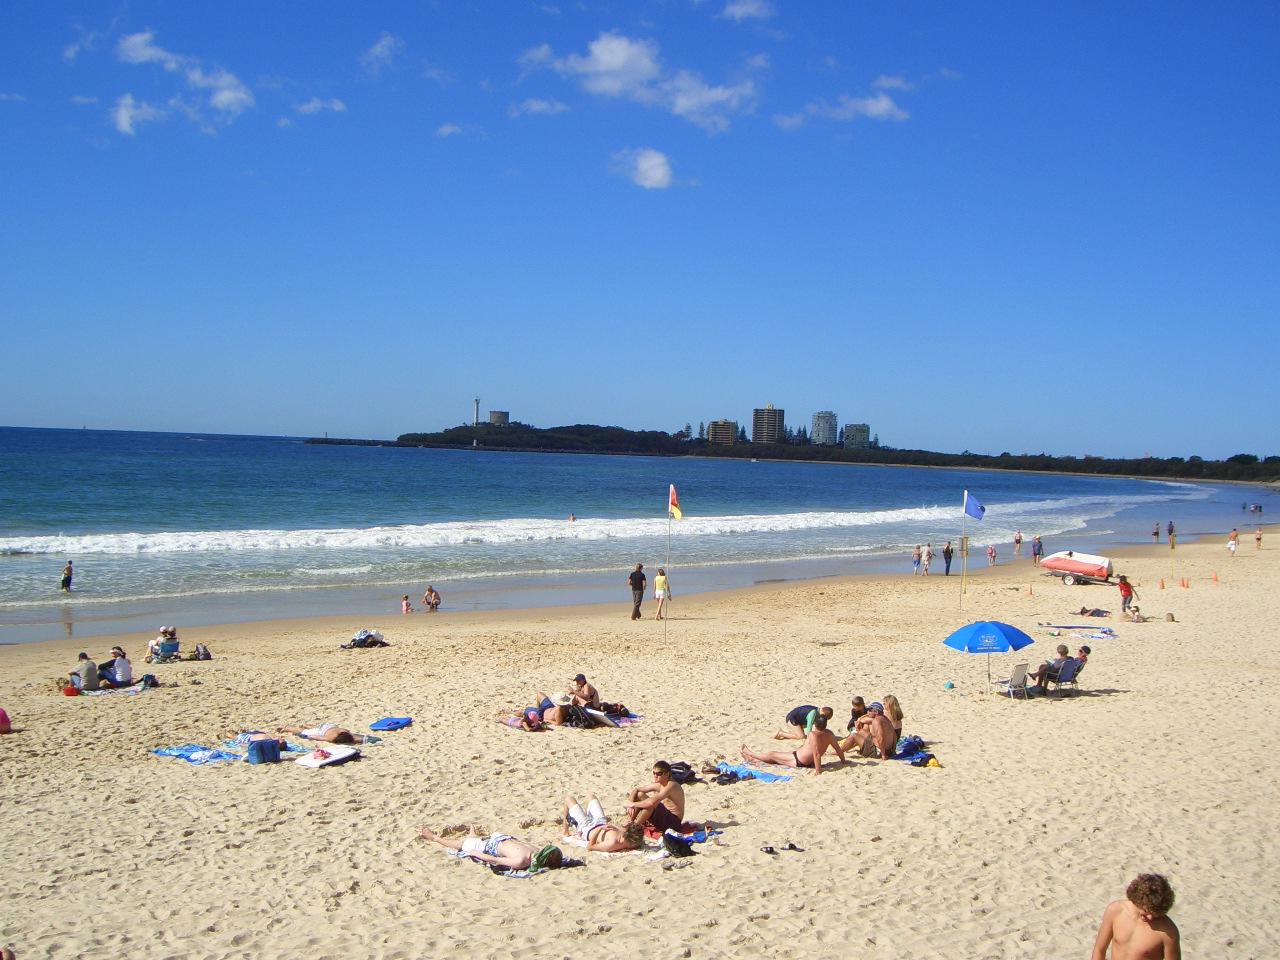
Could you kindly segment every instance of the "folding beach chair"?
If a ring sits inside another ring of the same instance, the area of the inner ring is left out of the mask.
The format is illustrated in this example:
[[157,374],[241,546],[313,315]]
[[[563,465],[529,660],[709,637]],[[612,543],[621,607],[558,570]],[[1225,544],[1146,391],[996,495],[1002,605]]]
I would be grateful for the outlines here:
[[176,640],[162,642],[152,660],[153,663],[165,663],[180,660],[180,641]]
[[1064,663],[1057,675],[1050,675],[1047,679],[1048,683],[1055,686],[1057,696],[1061,697],[1064,687],[1071,686],[1077,694],[1079,691],[1078,676],[1085,664],[1079,660],[1071,658]]
[[1020,692],[1024,699],[1029,699],[1029,694],[1026,685],[1026,680],[1029,664],[1023,663],[1014,666],[1011,677],[1004,680],[993,681],[993,686],[996,691],[1015,698]]

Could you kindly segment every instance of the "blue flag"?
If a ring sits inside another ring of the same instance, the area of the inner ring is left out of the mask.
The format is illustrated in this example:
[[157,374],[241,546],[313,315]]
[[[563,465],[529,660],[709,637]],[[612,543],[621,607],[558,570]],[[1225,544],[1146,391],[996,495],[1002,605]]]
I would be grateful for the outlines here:
[[974,497],[966,490],[964,492],[964,503],[963,512],[976,520],[982,520],[985,513],[985,507]]

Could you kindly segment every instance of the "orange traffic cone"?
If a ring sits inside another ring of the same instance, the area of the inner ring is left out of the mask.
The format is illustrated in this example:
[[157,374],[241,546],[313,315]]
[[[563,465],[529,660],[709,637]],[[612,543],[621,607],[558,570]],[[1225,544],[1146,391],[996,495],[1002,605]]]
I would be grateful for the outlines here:
[[1215,571],[1212,575],[1212,580],[1215,584],[1219,582],[1218,574]]

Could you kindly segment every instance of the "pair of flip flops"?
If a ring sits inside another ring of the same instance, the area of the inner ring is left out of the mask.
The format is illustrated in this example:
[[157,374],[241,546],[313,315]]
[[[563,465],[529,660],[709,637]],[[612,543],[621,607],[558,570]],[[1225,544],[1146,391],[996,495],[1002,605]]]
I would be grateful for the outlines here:
[[[794,842],[789,842],[781,848],[785,851],[804,852],[803,848],[798,847]],[[772,846],[766,845],[761,848],[761,852],[770,855],[777,855],[779,851]]]

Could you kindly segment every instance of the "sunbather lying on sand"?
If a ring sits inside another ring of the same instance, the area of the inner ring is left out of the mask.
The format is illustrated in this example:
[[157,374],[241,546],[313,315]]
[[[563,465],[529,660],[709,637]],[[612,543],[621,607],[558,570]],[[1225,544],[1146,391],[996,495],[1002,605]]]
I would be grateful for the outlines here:
[[741,748],[741,755],[749,762],[781,765],[800,768],[813,768],[815,776],[822,773],[822,757],[828,749],[833,749],[841,761],[845,759],[843,749],[832,733],[827,729],[826,718],[819,716],[814,723],[813,728],[807,736],[803,745],[797,751],[774,751],[758,753],[749,750],[744,744]]
[[365,743],[367,738],[331,723],[323,723],[313,727],[307,728],[297,725],[289,725],[277,727],[277,732],[295,734],[309,740],[339,744]]
[[592,794],[588,794],[585,811],[573,796],[566,797],[562,811],[564,823],[564,834],[568,835],[571,831],[586,841],[588,850],[600,852],[619,852],[638,849],[643,845],[644,823],[630,822],[623,828],[610,823],[599,800]]
[[460,841],[444,838],[424,826],[420,832],[421,838],[466,855],[481,862],[513,870],[539,869],[553,869],[561,866],[563,854],[559,847],[550,844],[540,848],[506,835],[496,834],[481,838],[472,831]]

